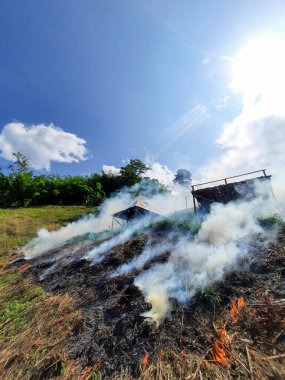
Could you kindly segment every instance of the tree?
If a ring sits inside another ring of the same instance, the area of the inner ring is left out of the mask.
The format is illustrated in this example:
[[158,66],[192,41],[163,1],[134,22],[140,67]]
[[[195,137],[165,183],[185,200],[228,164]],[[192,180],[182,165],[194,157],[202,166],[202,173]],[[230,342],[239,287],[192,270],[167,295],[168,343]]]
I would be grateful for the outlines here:
[[174,183],[176,183],[183,187],[184,189],[185,190],[181,192],[184,193],[186,205],[186,209],[187,209],[188,203],[188,189],[190,189],[190,186],[192,182],[192,177],[191,172],[186,169],[179,169],[176,174],[174,179]]
[[33,173],[27,170],[30,165],[29,159],[25,155],[20,152],[13,152],[12,154],[15,161],[14,164],[9,165],[8,167],[11,171],[8,178],[10,185],[9,200],[10,206],[15,207],[21,207],[30,205],[32,200],[33,192]]
[[189,187],[191,187],[190,186],[192,182],[192,177],[191,172],[186,169],[179,169],[176,174],[174,180],[174,182],[182,186]]
[[31,167],[29,158],[20,152],[19,151],[17,152],[13,152],[12,155],[15,161],[15,163],[17,167],[18,171],[26,171],[28,167]]
[[120,169],[120,175],[123,186],[131,186],[135,184],[140,182],[142,178],[141,179],[141,174],[142,174],[148,171],[149,169],[145,164],[138,159],[131,159],[128,165],[125,166]]

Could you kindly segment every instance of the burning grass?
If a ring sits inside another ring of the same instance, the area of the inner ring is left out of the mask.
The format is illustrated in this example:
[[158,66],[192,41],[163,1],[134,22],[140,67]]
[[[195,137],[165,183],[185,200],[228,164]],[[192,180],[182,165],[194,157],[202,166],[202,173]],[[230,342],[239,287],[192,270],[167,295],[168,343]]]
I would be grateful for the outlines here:
[[[261,245],[244,263],[243,270],[230,271],[222,281],[200,289],[186,304],[181,304],[175,299],[170,299],[171,309],[158,327],[141,315],[152,308],[133,281],[140,273],[168,260],[170,252],[166,250],[130,272],[115,276],[110,276],[124,263],[128,263],[140,256],[147,246],[156,246],[163,243],[169,233],[169,226],[154,228],[150,241],[146,234],[137,234],[129,240],[111,248],[103,261],[92,267],[84,254],[100,244],[97,240],[81,246],[80,256],[69,254],[57,260],[63,248],[56,248],[29,262],[29,266],[21,269],[2,269],[0,301],[0,331],[0,377],[4,379],[101,379],[127,380],[142,379],[146,380],[203,379],[280,379],[285,377],[285,291],[285,237],[281,234],[275,242],[261,249]],[[73,252],[73,247],[79,242],[71,242],[64,246],[65,250]],[[58,266],[53,268],[56,259]],[[51,266],[53,270],[46,272]]]
[[[251,262],[244,271],[231,271],[224,280],[208,288],[202,289],[184,306],[173,300],[171,312],[157,327],[140,315],[151,308],[139,290],[133,285],[133,279],[142,271],[166,260],[168,256],[167,252],[134,272],[116,277],[109,277],[122,262],[128,262],[141,253],[147,243],[146,235],[138,237],[113,248],[101,264],[91,267],[87,261],[74,262],[70,265],[51,273],[42,283],[45,288],[58,294],[72,293],[77,308],[82,311],[82,319],[68,341],[67,346],[70,357],[83,368],[87,367],[84,378],[135,379],[175,379],[179,378],[196,379],[227,379],[239,377],[244,378],[269,379],[278,376],[284,376],[285,326],[285,302],[284,298],[285,260],[284,251],[285,239],[281,237],[261,254],[257,252],[251,256]],[[31,268],[36,280],[41,272],[41,266],[48,267],[48,262],[59,252],[55,250],[40,259],[35,259]],[[163,239],[162,231],[156,238]]]

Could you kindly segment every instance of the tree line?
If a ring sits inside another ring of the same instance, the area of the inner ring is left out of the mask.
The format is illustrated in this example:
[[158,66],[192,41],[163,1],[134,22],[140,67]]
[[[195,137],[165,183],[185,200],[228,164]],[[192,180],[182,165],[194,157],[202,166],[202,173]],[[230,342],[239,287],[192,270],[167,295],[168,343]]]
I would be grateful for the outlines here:
[[6,168],[0,171],[0,208],[21,207],[48,205],[80,205],[84,204],[97,206],[106,198],[125,187],[129,187],[141,183],[141,186],[133,190],[139,192],[149,191],[156,193],[166,191],[166,188],[156,180],[142,179],[141,175],[149,169],[144,163],[137,159],[133,159],[125,166],[121,167],[119,175],[109,174],[102,172],[102,174],[94,173],[90,175],[64,176],[54,175],[35,175],[30,168],[29,159],[21,153],[13,153],[15,161]]

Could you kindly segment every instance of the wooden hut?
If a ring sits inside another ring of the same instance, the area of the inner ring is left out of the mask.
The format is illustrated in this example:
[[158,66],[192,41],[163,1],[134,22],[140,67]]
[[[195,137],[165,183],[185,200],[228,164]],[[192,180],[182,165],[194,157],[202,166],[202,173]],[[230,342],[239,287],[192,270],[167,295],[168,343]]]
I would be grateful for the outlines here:
[[[124,210],[117,212],[113,214],[113,218],[120,224],[124,222],[128,223],[129,222],[142,217],[148,216],[151,218],[155,218],[159,216],[159,214],[154,213],[150,211],[146,204],[143,200],[137,200],[132,206]],[[118,221],[119,218],[122,222]]]
[[[226,203],[240,199],[244,199],[249,200],[255,197],[256,183],[258,182],[268,181],[269,185],[268,189],[271,193],[274,196],[270,181],[272,175],[267,175],[265,169],[252,172],[240,175],[204,183],[192,185],[192,194],[195,214],[197,212],[197,208],[205,212],[209,212],[211,205],[216,202],[226,204]],[[252,175],[258,173],[263,174],[261,175],[246,179],[232,182],[232,180],[239,177]],[[222,182],[222,184],[216,185],[218,182]],[[205,185],[209,185],[206,188]]]

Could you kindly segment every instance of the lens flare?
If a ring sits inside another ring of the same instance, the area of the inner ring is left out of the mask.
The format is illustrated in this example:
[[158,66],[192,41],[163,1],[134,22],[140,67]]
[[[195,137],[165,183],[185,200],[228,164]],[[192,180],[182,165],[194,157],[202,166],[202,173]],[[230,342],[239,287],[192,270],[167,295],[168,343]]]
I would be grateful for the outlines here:
[[245,106],[255,106],[259,104],[263,109],[263,113],[266,109],[268,114],[284,114],[284,109],[283,105],[285,78],[284,72],[285,62],[285,39],[280,36],[268,35],[264,35],[248,43],[240,52],[234,60],[233,71],[233,79],[231,86],[234,91],[243,95],[243,101]]

